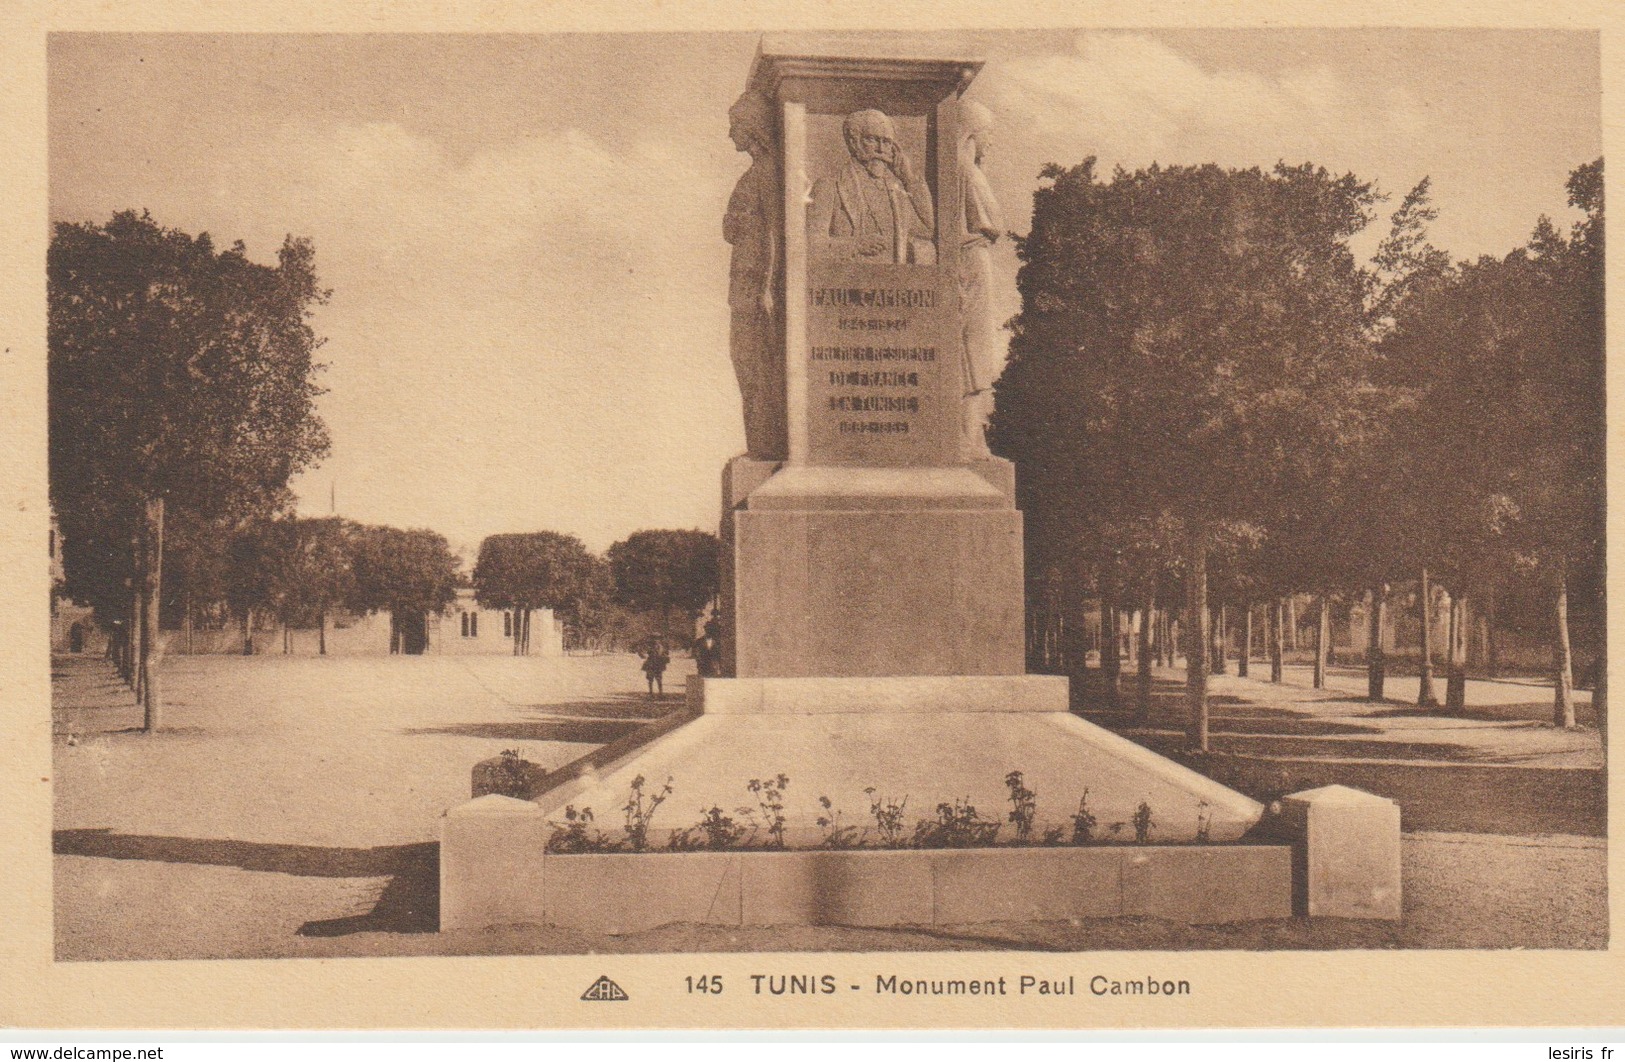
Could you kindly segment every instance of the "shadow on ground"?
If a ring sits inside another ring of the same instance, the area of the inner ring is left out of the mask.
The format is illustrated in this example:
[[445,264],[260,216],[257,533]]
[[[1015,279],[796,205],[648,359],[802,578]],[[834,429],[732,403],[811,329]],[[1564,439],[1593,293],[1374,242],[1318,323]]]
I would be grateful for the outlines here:
[[[1451,741],[1377,740],[1383,718],[1445,718],[1397,705],[1389,710],[1350,703],[1350,718],[1331,720],[1304,713],[1241,703],[1234,696],[1210,697],[1210,754],[1192,754],[1184,747],[1184,690],[1180,683],[1159,679],[1153,683],[1150,719],[1140,720],[1132,708],[1133,686],[1126,676],[1122,702],[1104,706],[1096,679],[1073,708],[1078,714],[1265,803],[1298,791],[1339,783],[1387,797],[1401,804],[1404,830],[1504,834],[1567,834],[1606,836],[1606,778],[1602,769],[1526,766],[1505,762],[1478,762],[1489,756],[1505,756]],[[1515,706],[1488,706],[1453,719],[1514,720]]]
[[607,744],[661,718],[681,705],[682,697],[673,693],[653,698],[645,694],[624,694],[616,697],[584,701],[528,705],[516,710],[527,714],[508,719],[403,730],[410,736],[455,736],[518,742],[552,742],[594,744]]
[[53,832],[53,854],[231,867],[252,871],[327,878],[389,878],[372,910],[363,915],[307,922],[298,931],[301,936],[338,936],[361,932],[430,933],[438,931],[438,843],[430,842],[362,848],[332,848],[315,846],[113,833],[110,829],[66,829]]

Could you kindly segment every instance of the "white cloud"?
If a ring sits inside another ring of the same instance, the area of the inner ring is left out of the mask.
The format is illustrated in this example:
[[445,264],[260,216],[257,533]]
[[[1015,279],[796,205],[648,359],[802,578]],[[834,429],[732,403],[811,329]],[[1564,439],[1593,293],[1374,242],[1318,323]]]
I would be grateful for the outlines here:
[[1216,161],[1226,165],[1271,165],[1278,160],[1313,160],[1333,168],[1350,168],[1363,148],[1383,138],[1407,138],[1423,127],[1418,100],[1401,89],[1378,91],[1325,68],[1284,68],[1277,76],[1239,70],[1207,70],[1161,41],[1140,35],[1091,33],[1078,35],[1073,52],[1012,60],[995,72],[989,89],[995,106],[1026,126],[1023,138],[1043,145],[1052,158],[1072,160],[1095,154],[1106,171],[1119,164],[1132,168],[1153,162],[1176,163]]

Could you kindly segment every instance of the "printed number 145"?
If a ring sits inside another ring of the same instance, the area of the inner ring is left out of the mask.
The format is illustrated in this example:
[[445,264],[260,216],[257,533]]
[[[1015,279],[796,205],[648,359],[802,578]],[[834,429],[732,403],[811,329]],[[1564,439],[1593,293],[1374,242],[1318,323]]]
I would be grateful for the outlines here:
[[690,976],[685,978],[688,993],[721,994],[723,990],[723,981],[721,975],[703,975],[698,977]]

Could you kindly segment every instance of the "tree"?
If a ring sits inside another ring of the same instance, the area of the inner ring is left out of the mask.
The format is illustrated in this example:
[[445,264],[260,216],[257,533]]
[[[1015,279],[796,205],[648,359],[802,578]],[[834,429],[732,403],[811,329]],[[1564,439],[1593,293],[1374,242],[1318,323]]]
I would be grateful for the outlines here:
[[1052,519],[1076,524],[1086,507],[1104,507],[1115,517],[1173,520],[1181,527],[1185,577],[1189,740],[1198,749],[1207,746],[1207,570],[1210,553],[1223,530],[1262,526],[1287,485],[1330,483],[1342,475],[1375,417],[1365,332],[1366,280],[1346,242],[1368,222],[1375,197],[1370,185],[1311,166],[1226,171],[1214,165],[1119,171],[1103,182],[1090,160],[1072,169],[1048,166],[1035,200],[1032,230],[1019,240],[1021,311],[1014,321],[1010,364],[998,384],[993,436],[996,451],[1017,461],[1030,490],[1044,497]]
[[291,476],[326,454],[329,438],[314,409],[317,338],[308,323],[312,308],[328,296],[317,284],[310,241],[288,237],[274,267],[252,263],[241,242],[218,254],[207,232],[196,237],[161,227],[148,215],[125,211],[104,225],[60,223],[55,227],[47,259],[51,499],[69,545],[64,557],[69,592],[124,620],[128,632],[146,628],[134,670],[143,695],[146,731],[159,729],[162,714],[155,665],[166,513],[181,511],[200,521],[267,511]]
[[611,546],[606,554],[618,601],[634,609],[658,612],[664,617],[674,610],[679,611],[690,626],[719,593],[719,542],[714,534],[698,530],[642,530]]
[[[1416,507],[1431,517],[1409,535],[1427,550],[1423,560],[1443,574],[1455,602],[1472,593],[1488,597],[1508,574],[1533,565],[1549,580],[1554,664],[1554,722],[1574,726],[1567,598],[1576,571],[1583,585],[1601,590],[1604,490],[1603,206],[1600,161],[1578,168],[1569,179],[1570,202],[1584,213],[1566,238],[1542,217],[1527,245],[1502,258],[1487,256],[1459,267],[1449,279],[1409,298],[1383,347],[1389,370],[1420,392],[1429,419],[1426,430],[1413,433],[1409,444],[1421,457],[1412,489],[1429,501]],[[1446,704],[1460,711],[1465,681],[1461,643],[1453,638],[1447,647],[1452,681]],[[1458,635],[1465,625],[1456,608]]]
[[[1363,585],[1368,596],[1367,699],[1378,702],[1385,699],[1386,662],[1382,633],[1390,583],[1421,568],[1425,580],[1433,529],[1426,525],[1433,508],[1418,473],[1419,439],[1432,431],[1417,399],[1421,389],[1413,374],[1385,372],[1384,345],[1414,303],[1455,279],[1449,254],[1428,242],[1427,228],[1439,216],[1430,199],[1430,178],[1423,178],[1406,196],[1390,221],[1390,229],[1373,258],[1367,300],[1367,334],[1376,347],[1375,377],[1385,386],[1391,404],[1384,421],[1388,430],[1362,452],[1362,466],[1350,479],[1339,523],[1351,532],[1343,554],[1345,571]],[[1419,700],[1426,704],[1432,696],[1427,679],[1430,660],[1424,655]],[[1428,628],[1426,595],[1422,595],[1425,632]]]
[[426,529],[405,530],[386,526],[348,524],[346,535],[352,581],[347,605],[358,614],[387,610],[392,614],[392,651],[411,651],[405,625],[422,620],[428,614],[441,612],[455,601],[460,578],[459,561],[442,535]]
[[483,607],[515,610],[514,655],[528,655],[531,612],[537,608],[552,608],[559,616],[575,618],[578,604],[590,589],[596,560],[577,537],[552,531],[491,535],[482,542],[473,574],[476,599]]

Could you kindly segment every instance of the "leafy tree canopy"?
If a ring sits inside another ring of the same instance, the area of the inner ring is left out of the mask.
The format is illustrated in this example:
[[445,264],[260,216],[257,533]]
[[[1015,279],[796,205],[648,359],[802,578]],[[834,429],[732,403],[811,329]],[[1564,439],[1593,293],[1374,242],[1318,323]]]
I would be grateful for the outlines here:
[[570,535],[549,531],[491,535],[482,542],[473,574],[476,597],[482,607],[500,609],[551,608],[560,613],[568,611],[587,590],[593,574],[595,559],[579,539]]
[[459,577],[459,562],[443,535],[424,529],[405,530],[391,527],[353,524],[348,525],[348,550],[353,581],[348,598],[349,607],[356,612],[372,612],[386,609],[398,616],[442,611],[455,600]]
[[719,542],[714,534],[698,530],[642,530],[609,547],[606,556],[614,582],[617,601],[633,608],[655,610],[678,608],[692,616],[698,616],[719,591]]
[[171,516],[210,524],[274,510],[290,477],[327,453],[328,436],[314,409],[317,339],[308,321],[313,307],[328,297],[317,283],[310,241],[288,237],[274,267],[251,263],[241,242],[219,252],[207,233],[194,236],[158,225],[147,213],[118,212],[106,224],[58,223],[48,251],[49,443],[51,499],[64,533],[67,591],[101,606],[118,603],[131,576],[130,539],[144,498],[163,497]]

